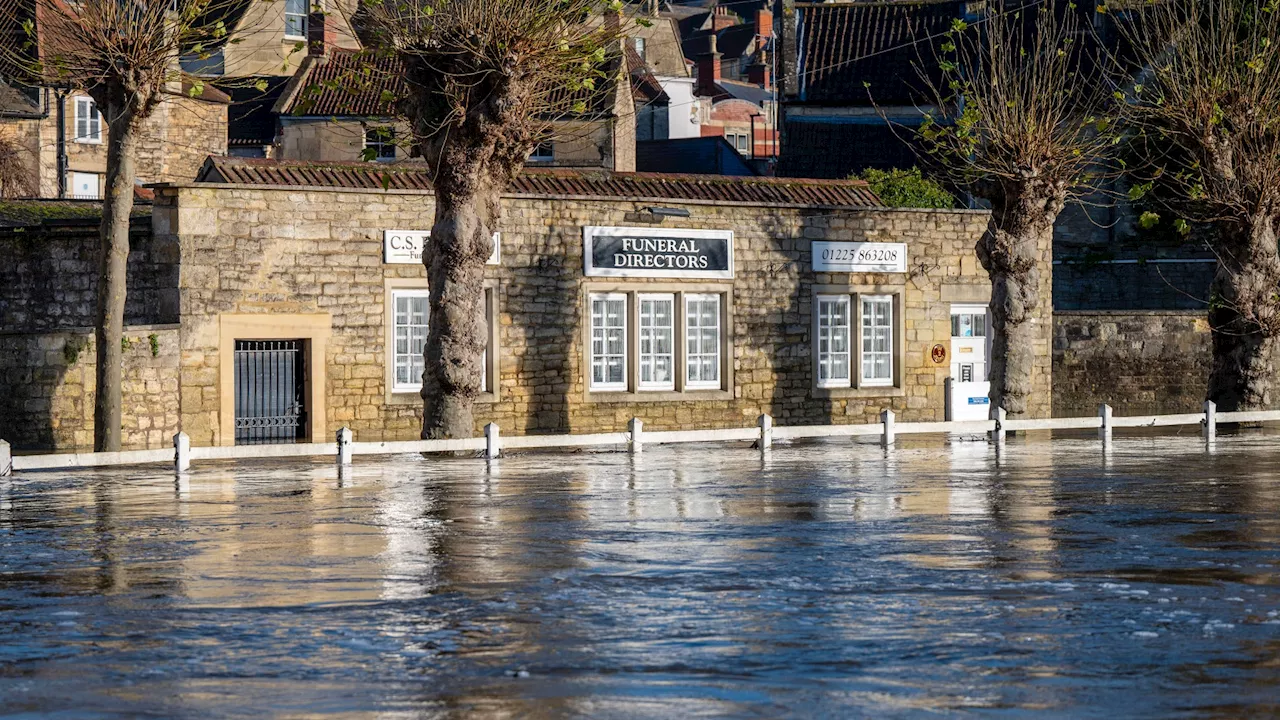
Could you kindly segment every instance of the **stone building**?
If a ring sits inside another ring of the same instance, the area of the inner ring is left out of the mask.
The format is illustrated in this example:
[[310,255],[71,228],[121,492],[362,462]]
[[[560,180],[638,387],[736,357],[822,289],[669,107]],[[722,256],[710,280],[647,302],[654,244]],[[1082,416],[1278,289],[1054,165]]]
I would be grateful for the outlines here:
[[[742,427],[768,412],[781,424],[866,423],[889,407],[908,420],[941,420],[948,414],[947,379],[956,376],[956,358],[981,356],[984,332],[970,312],[989,301],[989,285],[971,250],[987,219],[985,212],[885,209],[863,183],[542,170],[524,173],[507,194],[486,281],[490,334],[477,423],[496,422],[509,434],[615,431],[635,415],[653,429]],[[426,332],[426,278],[419,256],[434,214],[426,173],[412,167],[211,158],[197,182],[158,186],[150,236],[135,245],[131,279],[155,278],[132,286],[128,335],[137,340],[129,360],[126,414],[137,407],[147,419],[125,436],[131,447],[162,446],[181,428],[199,445],[326,438],[346,425],[362,440],[414,438],[421,419],[419,348]],[[81,315],[50,317],[52,295],[83,316],[93,273],[54,274],[53,263],[31,256],[22,272],[48,279],[10,292],[0,365],[0,393],[26,382],[37,387],[19,409],[0,409],[0,435],[24,447],[81,444],[91,420],[65,398],[92,382],[92,353],[68,351],[67,330]],[[49,238],[43,256],[72,271],[78,240]],[[1035,415],[1050,414],[1048,348],[1037,381]]]

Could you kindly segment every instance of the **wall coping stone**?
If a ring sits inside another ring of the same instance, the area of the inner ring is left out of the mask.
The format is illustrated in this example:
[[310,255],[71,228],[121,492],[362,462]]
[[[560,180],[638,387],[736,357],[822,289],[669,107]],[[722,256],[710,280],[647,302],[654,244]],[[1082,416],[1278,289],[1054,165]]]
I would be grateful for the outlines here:
[[[0,336],[29,336],[63,334],[77,335],[94,334],[96,330],[94,327],[70,327],[35,331],[25,330],[0,330]],[[125,333],[144,331],[161,331],[180,330],[183,325],[175,323],[173,324],[152,324],[126,325],[123,329]]]

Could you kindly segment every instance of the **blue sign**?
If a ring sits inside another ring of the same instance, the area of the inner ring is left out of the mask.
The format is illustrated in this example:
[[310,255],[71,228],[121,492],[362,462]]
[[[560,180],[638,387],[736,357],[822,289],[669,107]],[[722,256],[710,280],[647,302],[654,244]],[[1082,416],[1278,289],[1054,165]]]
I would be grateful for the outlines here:
[[985,405],[989,404],[989,397],[984,396],[982,397],[968,397],[968,405]]

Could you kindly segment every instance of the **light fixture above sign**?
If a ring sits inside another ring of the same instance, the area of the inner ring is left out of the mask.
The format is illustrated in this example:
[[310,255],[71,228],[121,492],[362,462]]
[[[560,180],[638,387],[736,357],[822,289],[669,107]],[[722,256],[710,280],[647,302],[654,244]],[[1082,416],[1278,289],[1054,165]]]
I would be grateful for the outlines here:
[[728,230],[708,230],[643,227],[610,227],[588,226],[583,228],[584,242],[584,271],[587,276],[622,277],[712,278],[729,279],[733,278],[733,232]]
[[[430,230],[384,230],[384,264],[423,264],[422,255],[425,244],[430,236]],[[500,265],[501,236],[499,232],[494,232],[492,236],[492,252],[485,264]]]

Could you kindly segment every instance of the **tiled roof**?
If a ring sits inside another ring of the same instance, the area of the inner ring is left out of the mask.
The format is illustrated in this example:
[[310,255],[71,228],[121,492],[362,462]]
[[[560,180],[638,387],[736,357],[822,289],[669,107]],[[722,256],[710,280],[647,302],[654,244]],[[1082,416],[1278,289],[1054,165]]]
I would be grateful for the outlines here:
[[[716,34],[717,50],[725,61],[737,60],[753,51],[753,42],[756,37],[755,23],[744,23],[724,28]],[[686,58],[696,63],[699,56],[709,51],[711,30],[697,30],[682,40],[682,49]]]
[[[794,206],[881,207],[882,203],[863,181],[792,179],[651,173],[615,173],[607,171],[555,170],[526,169],[512,184],[509,194],[629,198],[676,201],[694,200]],[[305,162],[223,157],[209,157],[198,177],[198,182],[206,182],[293,187],[331,187],[376,190],[385,189],[431,191],[429,172],[420,164],[383,165],[355,162]]]
[[16,88],[0,81],[0,115],[9,114],[36,114],[40,109],[27,94]]
[[668,103],[670,99],[652,71],[632,45],[628,43],[625,47],[627,65],[631,78],[632,94],[635,101],[648,104],[663,104]]
[[944,33],[963,12],[963,2],[944,0],[940,2],[904,2],[801,5],[797,7],[798,45],[798,70],[801,75],[801,101],[850,105],[892,105],[911,104],[923,84],[914,66],[924,66],[934,78],[938,72],[934,58],[942,38],[924,39]]

